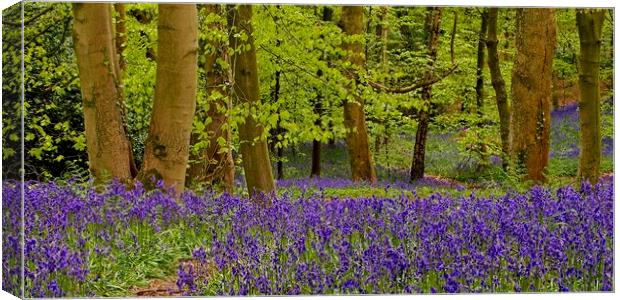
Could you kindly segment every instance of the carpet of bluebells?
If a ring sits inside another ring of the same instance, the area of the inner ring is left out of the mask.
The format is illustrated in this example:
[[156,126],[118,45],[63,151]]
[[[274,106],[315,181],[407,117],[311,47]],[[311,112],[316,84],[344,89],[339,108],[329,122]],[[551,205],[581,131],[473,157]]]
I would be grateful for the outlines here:
[[[176,292],[191,295],[394,293],[436,293],[598,291],[613,291],[613,176],[596,185],[567,186],[556,190],[535,187],[523,194],[509,192],[502,197],[452,196],[437,194],[422,198],[403,194],[398,197],[328,197],[317,191],[304,190],[299,196],[288,193],[260,197],[254,201],[225,194],[185,192],[179,199],[162,188],[147,192],[138,182],[131,190],[116,182],[98,191],[89,184],[26,182],[25,187],[25,297],[98,296],[104,294],[100,288],[111,277],[102,261],[120,262],[122,255],[129,256],[174,247],[169,236],[176,232],[183,232],[176,242],[184,241],[185,263],[171,262],[176,270]],[[18,295],[20,272],[19,220],[20,202],[20,184],[6,180],[3,184],[3,289]]]

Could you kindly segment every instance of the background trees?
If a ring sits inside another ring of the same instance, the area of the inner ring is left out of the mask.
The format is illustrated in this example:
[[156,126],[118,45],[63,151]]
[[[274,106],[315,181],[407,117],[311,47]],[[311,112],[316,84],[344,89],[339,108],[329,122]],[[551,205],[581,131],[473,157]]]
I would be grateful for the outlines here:
[[[537,120],[520,118],[529,115],[523,109],[532,107],[522,95],[544,90],[551,103],[558,114],[581,98],[578,71],[579,52],[575,9],[557,9],[553,14],[557,20],[557,51],[550,51],[551,40],[546,38],[545,63],[552,60],[550,89],[526,79],[540,60],[529,54],[541,33],[523,23],[535,10],[489,9],[488,25],[483,22],[484,8],[442,8],[443,21],[436,24],[436,54],[430,56],[425,7],[393,7],[251,6],[252,16],[242,16],[231,7],[210,5],[196,14],[201,44],[198,51],[195,99],[198,107],[191,123],[192,139],[172,142],[175,146],[187,143],[192,153],[184,178],[192,179],[192,186],[210,186],[220,181],[228,189],[243,181],[244,167],[248,184],[269,192],[274,184],[255,183],[253,175],[272,183],[266,170],[279,162],[285,179],[319,174],[369,180],[410,180],[413,164],[417,178],[440,176],[462,181],[483,177],[492,180],[509,178],[511,173],[497,169],[498,158],[509,161],[509,128],[513,128],[513,150],[521,153],[521,136],[534,137],[528,144],[554,144],[561,149],[536,156],[542,167],[547,156],[549,173],[564,177],[577,176],[578,161],[565,156],[581,143],[582,154],[605,152],[602,160],[580,169],[581,174],[609,170],[611,162],[607,145],[612,137],[609,100],[612,75],[612,22],[601,24],[600,49],[601,151],[578,140],[598,135],[583,129],[571,129],[575,139],[545,134],[552,111],[542,109]],[[163,15],[157,5],[148,3],[115,5],[100,21],[107,24],[105,43],[93,44],[110,50],[109,72],[91,79],[79,78],[80,51],[80,39],[72,40],[71,31],[84,31],[68,3],[26,3],[25,12],[28,23],[25,32],[26,92],[26,173],[28,178],[47,179],[57,177],[85,176],[89,152],[94,114],[80,105],[93,81],[107,84],[105,101],[99,102],[114,114],[108,130],[120,139],[99,156],[91,154],[90,165],[106,169],[101,160],[118,162],[112,166],[121,177],[132,178],[138,169],[153,169],[151,120],[158,119],[157,70],[162,59],[162,37],[156,26]],[[18,60],[20,34],[10,30],[20,14],[14,10],[5,11],[3,71],[10,75]],[[3,101],[3,160],[10,163],[19,151],[18,119],[11,115],[14,103]],[[260,158],[261,171],[247,171],[243,144],[257,146],[255,154],[246,156]],[[3,81],[3,99],[19,96],[19,86]],[[414,137],[426,127],[427,138],[424,148]],[[272,153],[262,148],[263,141],[273,147]],[[541,166],[530,179],[540,180]],[[256,59],[255,69],[251,64],[252,48]],[[493,87],[496,94],[480,92]],[[478,59],[485,49],[489,58]],[[230,28],[226,23],[225,16],[231,16]],[[520,120],[510,121],[510,112]],[[347,152],[341,144],[348,140]],[[528,132],[534,127],[539,133]]]
[[192,133],[190,164],[187,176],[190,182],[201,184],[207,183],[211,185],[220,184],[225,190],[232,192],[234,184],[234,163],[232,155],[231,138],[231,127],[228,123],[228,115],[232,107],[232,102],[229,84],[232,80],[232,71],[230,67],[230,57],[228,53],[228,37],[225,11],[218,5],[201,5],[205,17],[201,23],[200,35],[202,40],[200,52],[204,61],[203,68],[206,79],[199,83],[199,88],[205,90],[206,95],[199,99],[207,101],[199,101],[194,123],[195,132]]

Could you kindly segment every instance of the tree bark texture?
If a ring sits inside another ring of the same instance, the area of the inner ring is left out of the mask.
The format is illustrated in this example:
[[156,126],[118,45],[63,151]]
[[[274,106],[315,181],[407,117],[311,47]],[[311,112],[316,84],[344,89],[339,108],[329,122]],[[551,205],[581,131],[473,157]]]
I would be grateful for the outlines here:
[[183,191],[185,183],[185,176],[188,162],[190,138],[193,118],[195,112],[197,85],[197,63],[198,35],[197,12],[195,4],[159,4],[158,39],[158,49],[155,96],[148,137],[145,143],[145,153],[140,178],[148,181],[152,177],[163,180],[166,186],[174,186],[178,195]]
[[[350,161],[353,181],[359,181],[363,180],[371,182],[376,182],[376,175],[370,151],[364,109],[364,101],[356,91],[351,91],[353,98],[344,104],[344,123],[347,130],[346,136],[346,140]],[[363,6],[343,6],[339,26],[347,36],[358,36],[363,34]],[[348,52],[347,58],[353,66],[354,70],[362,70],[364,67],[364,56],[362,47],[362,43],[346,41],[341,47]],[[355,87],[350,87],[351,90],[355,90]]]
[[488,19],[488,12],[485,8],[481,14],[481,19],[479,35],[477,53],[476,85],[475,89],[476,91],[476,104],[477,112],[478,116],[482,116],[482,109],[484,98],[484,77],[483,73],[485,56],[485,45],[487,31]]
[[117,15],[115,26],[115,41],[117,54],[118,58],[119,68],[122,72],[125,68],[126,62],[123,56],[123,52],[127,45],[127,33],[125,24],[126,16],[125,8],[125,4],[121,3],[115,3],[114,8]]
[[[422,98],[426,107],[418,113],[418,127],[416,133],[416,141],[414,147],[413,157],[410,175],[411,182],[424,177],[425,161],[425,146],[427,138],[428,128],[430,121],[430,110],[432,106],[431,102],[432,96],[432,84],[422,88]],[[429,80],[434,76],[433,73],[434,66],[437,56],[439,42],[440,28],[442,9],[437,7],[429,7],[427,13],[425,27],[427,35],[427,48],[429,59],[429,68],[425,75],[425,80]]]
[[600,96],[599,80],[602,24],[605,18],[605,10],[577,9],[576,19],[580,43],[579,70],[579,87],[580,91],[579,108],[581,144],[578,177],[585,179],[595,184],[600,176],[600,163],[602,154]]
[[515,160],[517,173],[524,173],[523,180],[537,183],[545,181],[544,171],[548,163],[550,126],[551,88],[552,66],[556,37],[554,10],[545,8],[519,8],[517,12],[516,49],[515,61],[512,73],[512,93],[511,126],[510,130],[511,138],[512,156]]
[[[250,110],[260,101],[258,74],[255,48],[251,22],[252,14],[252,5],[240,5],[236,8],[229,10],[229,26],[234,27],[234,31],[230,36],[230,44],[233,49],[244,48],[240,45],[249,45],[250,49],[243,51],[235,50],[232,58],[234,74],[233,99],[235,104],[246,104]],[[250,113],[245,118],[245,122],[239,125],[239,140],[246,182],[249,193],[260,192],[268,193],[276,190],[266,140],[261,138],[265,127],[258,123]],[[246,41],[241,40],[238,35],[234,33],[239,33],[248,37]]]
[[[219,184],[224,191],[232,193],[234,185],[234,164],[231,145],[231,133],[228,126],[228,119],[227,114],[232,107],[230,93],[226,87],[227,83],[231,81],[232,73],[230,66],[223,65],[217,61],[230,63],[229,56],[227,52],[227,42],[223,42],[210,35],[206,51],[206,58],[204,66],[206,77],[206,94],[208,98],[208,107],[206,116],[197,114],[197,118],[206,119],[207,116],[211,121],[205,124],[203,136],[206,134],[208,141],[208,146],[196,154],[190,154],[190,164],[186,178],[192,182],[199,182],[213,186]],[[223,15],[219,4],[204,4],[203,8],[205,15]],[[225,24],[216,21],[207,25],[211,32],[226,32]],[[192,144],[199,142],[201,134],[192,133]],[[222,139],[226,141],[224,145],[219,144]]]
[[[123,56],[124,49],[126,48],[127,42],[127,36],[125,24],[125,19],[126,17],[124,4],[120,3],[115,3],[110,15],[117,14],[113,29],[114,29],[115,57],[115,68],[118,80],[117,85],[119,87],[121,95],[121,103],[120,107],[121,113],[121,118],[125,134],[129,139],[129,133],[124,102],[125,94],[124,96],[123,74],[126,63]],[[133,146],[131,141],[129,141],[130,155],[129,159],[130,163],[130,172],[132,177],[137,176],[138,171],[133,154]]]
[[510,147],[509,141],[510,131],[510,111],[505,84],[503,77],[501,73],[498,51],[497,50],[498,41],[497,36],[497,26],[498,8],[489,8],[488,32],[486,42],[488,53],[488,64],[490,72],[492,84],[496,95],[496,102],[499,114],[500,124],[500,131],[502,150],[502,164],[505,171],[508,167]]
[[74,44],[77,60],[81,85],[85,132],[89,162],[89,169],[97,181],[101,182],[114,177],[124,181],[131,179],[131,156],[130,143],[124,131],[122,117],[122,94],[120,84],[120,78],[117,68],[113,26],[111,13],[112,9],[110,4],[84,4],[74,3],[73,8],[74,19],[73,34]]

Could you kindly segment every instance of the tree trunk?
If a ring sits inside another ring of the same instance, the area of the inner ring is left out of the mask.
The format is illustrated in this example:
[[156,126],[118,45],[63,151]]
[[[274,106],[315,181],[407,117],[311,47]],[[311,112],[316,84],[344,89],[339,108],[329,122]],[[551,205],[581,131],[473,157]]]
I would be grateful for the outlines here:
[[550,121],[552,63],[554,52],[556,37],[554,10],[545,8],[538,9],[526,8],[519,8],[517,12],[516,51],[515,60],[512,75],[512,98],[510,138],[512,150],[512,156],[516,161],[516,166],[518,173],[525,173],[522,179],[526,181],[530,180],[539,183],[545,181],[544,171],[548,163],[549,147]]
[[[276,149],[277,163],[276,161],[277,169],[277,179],[279,180],[284,178],[283,167],[283,146],[282,142],[278,147],[277,142],[284,138],[284,128],[281,126],[280,111],[278,107],[278,119],[276,125],[276,136],[273,140],[273,144]],[[273,104],[277,103],[279,99],[280,89],[281,70],[277,70],[275,73],[275,84],[273,92]],[[277,42],[277,48],[280,44],[279,40]]]
[[[355,87],[351,86],[350,96],[354,99],[349,99],[344,105],[344,123],[347,130],[346,135],[346,140],[350,161],[352,173],[352,181],[358,181],[363,180],[371,182],[376,182],[376,175],[369,147],[368,137],[364,109],[364,102],[358,91],[354,91]],[[342,14],[339,26],[347,36],[361,36],[363,33],[363,6],[344,6],[342,10]],[[352,72],[360,70],[364,67],[364,58],[362,46],[361,42],[343,42],[342,48],[348,52],[347,58],[353,66]]]
[[[321,177],[321,150],[322,144],[320,140],[314,139],[313,142],[312,153],[311,172],[310,177]],[[320,89],[316,89],[317,96],[313,104],[313,110],[317,118],[314,124],[315,126],[320,127],[321,125],[321,119],[323,112],[323,97]],[[328,6],[324,6],[322,10],[322,21],[327,22],[331,22],[333,15],[333,9]],[[317,77],[322,77],[323,73],[320,68],[317,72]],[[322,59],[326,59],[324,52],[322,58]]]
[[600,175],[600,164],[602,152],[601,145],[601,121],[600,102],[599,79],[600,61],[601,37],[602,27],[605,17],[605,10],[579,9],[578,8],[576,18],[580,42],[579,73],[579,85],[580,91],[579,108],[581,139],[581,149],[579,165],[578,177],[588,180],[593,184],[597,182]]
[[[415,181],[424,177],[425,167],[425,146],[427,138],[428,128],[430,119],[428,111],[424,111],[419,114],[418,120],[418,126],[416,132],[416,139],[415,143],[411,170],[410,173],[410,177],[411,181]],[[430,88],[424,88],[423,96],[425,100],[427,99],[425,95],[430,95]]]
[[[422,97],[425,107],[418,113],[418,125],[410,175],[411,182],[424,177],[425,161],[425,147],[430,119],[430,113],[429,111],[432,107],[431,101],[432,97],[432,85],[428,85],[422,88]],[[429,63],[428,70],[425,75],[425,80],[430,80],[433,76],[434,65],[437,57],[442,9],[435,7],[429,7],[427,14],[425,28],[427,35]]]
[[82,4],[74,3],[73,7],[74,19],[74,44],[77,60],[81,85],[85,132],[90,171],[98,182],[102,182],[113,177],[126,181],[131,179],[131,156],[130,143],[124,131],[122,117],[122,96],[116,60],[111,11],[111,4]]
[[489,15],[488,34],[486,42],[489,57],[488,58],[488,64],[490,72],[492,84],[496,95],[496,101],[499,114],[500,124],[500,131],[502,150],[502,165],[505,171],[508,166],[509,161],[510,143],[509,145],[510,127],[510,111],[505,84],[500,68],[497,47],[498,43],[497,36],[497,26],[498,8],[489,8]]
[[188,162],[190,138],[193,118],[195,112],[197,85],[197,63],[198,35],[197,12],[195,4],[159,4],[158,39],[158,49],[156,79],[155,95],[148,137],[145,143],[145,153],[140,178],[147,182],[152,177],[163,180],[166,186],[174,186],[178,195],[184,190],[186,169]]
[[[218,63],[218,59],[222,62],[230,63],[229,57],[226,48],[228,44],[213,37],[216,32],[225,33],[225,23],[214,21],[208,25],[210,33],[209,44],[206,51],[205,71],[206,75],[206,92],[208,99],[208,105],[207,116],[201,115],[196,117],[203,119],[210,118],[211,122],[205,125],[204,132],[208,140],[208,146],[197,154],[189,156],[191,163],[187,172],[187,179],[193,182],[200,182],[212,185],[220,184],[222,189],[231,194],[234,186],[234,164],[231,145],[231,133],[227,124],[228,120],[227,115],[231,107],[231,99],[230,94],[226,87],[227,83],[231,81],[231,72],[230,67]],[[206,15],[221,16],[222,12],[218,4],[208,4],[203,6]],[[192,144],[198,143],[201,135],[195,132],[192,136]],[[222,139],[226,142],[220,145]]]
[[485,56],[485,45],[487,28],[488,18],[488,11],[484,8],[481,14],[481,19],[477,52],[476,86],[475,88],[476,92],[476,99],[477,113],[479,117],[482,117],[482,109],[484,97],[484,77],[483,72]]
[[[320,177],[321,169],[321,141],[317,139],[313,139],[312,152],[311,172],[310,177]],[[322,102],[323,100],[321,92],[318,88],[317,91],[317,96],[313,104],[313,110],[316,117],[314,124],[315,126],[319,127],[321,126],[322,106]],[[317,72],[317,76],[320,77],[322,76],[322,70],[319,69]]]
[[[241,45],[249,45],[249,50],[241,52],[235,51],[232,58],[234,73],[233,100],[237,104],[244,104],[248,106],[247,116],[244,123],[239,125],[239,135],[240,151],[242,156],[246,182],[249,193],[260,192],[268,193],[276,190],[266,141],[261,136],[264,130],[263,125],[259,124],[249,112],[260,100],[257,64],[251,21],[252,15],[252,5],[240,5],[236,8],[229,10],[229,25],[235,29],[230,36],[230,44],[233,49],[237,49]],[[247,36],[247,40],[241,40],[238,33]]]
[[[312,153],[311,172],[310,177],[320,177],[321,169],[321,141],[314,138],[312,146]],[[317,96],[313,104],[313,111],[316,117],[314,124],[315,126],[319,127],[321,126],[322,106],[322,102],[323,100],[321,92],[318,88],[317,91]],[[320,77],[322,76],[322,70],[319,69],[317,72],[317,76]]]
[[[117,85],[119,88],[121,95],[121,105],[120,103],[121,118],[125,135],[129,138],[129,132],[127,124],[126,114],[124,102],[125,94],[124,96],[123,75],[126,63],[123,56],[124,49],[126,48],[127,42],[127,36],[125,24],[125,11],[124,4],[120,3],[115,3],[111,14],[115,13],[119,16],[116,16],[114,29],[115,57],[116,57],[115,64],[116,62],[115,68],[117,76]],[[130,172],[132,177],[137,176],[138,171],[133,154],[133,148],[131,140],[129,140],[129,150]]]
[[125,23],[126,18],[125,7],[124,3],[115,3],[114,6],[117,16],[115,26],[116,24],[116,28],[115,41],[117,54],[118,58],[119,68],[122,72],[125,68],[126,62],[123,56],[123,52],[127,45],[127,35]]

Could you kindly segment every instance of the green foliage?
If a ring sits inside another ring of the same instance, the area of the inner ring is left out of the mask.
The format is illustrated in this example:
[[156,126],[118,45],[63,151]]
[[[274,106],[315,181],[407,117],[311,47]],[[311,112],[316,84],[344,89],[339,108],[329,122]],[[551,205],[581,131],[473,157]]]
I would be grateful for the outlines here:
[[[130,4],[126,3],[126,15],[125,22],[127,34],[127,46],[123,53],[123,58],[128,62],[122,75],[126,121],[129,137],[132,144],[133,155],[137,166],[141,165],[145,141],[148,134],[154,95],[156,75],[156,63],[155,59],[157,44],[157,18],[140,18],[134,17],[145,15],[156,16],[157,4],[151,3]],[[132,13],[132,11],[139,12],[141,13]]]
[[[337,24],[342,10],[335,6],[330,21],[323,21],[323,6],[257,5],[253,7],[254,38],[257,54],[261,102],[252,107],[235,102],[230,112],[224,107],[217,107],[230,118],[225,126],[232,131],[234,157],[238,146],[237,128],[249,113],[266,129],[261,138],[266,139],[276,148],[298,148],[311,141],[341,140],[345,135],[342,104],[356,94],[363,98],[370,141],[380,140],[379,148],[372,152],[380,174],[404,178],[410,166],[417,121],[416,111],[430,109],[432,117],[427,145],[426,168],[428,174],[468,181],[511,181],[511,177],[500,169],[493,159],[499,154],[499,119],[488,68],[484,68],[484,95],[480,118],[476,112],[475,73],[481,8],[443,7],[439,41],[439,51],[434,71],[437,75],[451,67],[453,54],[458,66],[452,74],[433,85],[431,105],[423,102],[419,90],[401,94],[380,92],[370,87],[370,81],[392,87],[406,86],[420,81],[428,70],[427,35],[424,22],[427,11],[424,7],[390,7],[385,15],[382,7],[365,7],[363,35],[345,36]],[[78,74],[71,37],[72,21],[71,4],[30,2],[24,5],[26,20],[52,6],[52,9],[25,27],[25,149],[27,178],[48,179],[52,177],[87,177],[87,160]],[[157,36],[157,3],[127,4],[125,25],[128,39],[123,58],[127,63],[123,73],[125,119],[135,159],[139,168],[149,126],[156,76]],[[5,25],[3,29],[3,77],[12,79],[3,81],[3,125],[3,161],[6,166],[18,166],[21,125],[19,121],[20,29]],[[222,15],[208,14],[199,8],[199,86],[193,132],[196,138],[191,150],[194,154],[209,146],[208,133],[203,130],[212,121],[206,112],[223,95],[207,93],[205,66],[206,54],[214,52],[213,41],[227,45],[229,34],[240,34],[243,41],[249,37],[227,28],[226,12],[229,6],[221,5]],[[556,9],[558,39],[554,60],[554,80],[566,83],[554,87],[558,93],[577,80],[576,58],[579,51],[574,9]],[[501,69],[508,93],[514,54],[515,14],[513,9],[500,9],[498,21],[498,47]],[[611,98],[613,91],[609,86],[613,77],[612,14],[611,10],[603,27],[601,74],[606,98]],[[361,41],[366,62],[363,68],[352,68],[341,43]],[[285,173],[293,177],[307,176],[309,171],[298,166],[311,158],[308,152],[282,158],[290,166]],[[579,134],[572,125],[564,124],[563,137],[557,137],[556,151],[564,153],[572,150]],[[562,160],[553,158],[549,168],[550,176],[571,176],[577,168],[574,160]],[[345,178],[348,172],[347,153],[324,149],[331,155],[329,164],[340,165]],[[613,138],[613,114],[603,113],[602,118],[603,138]],[[19,20],[19,5],[5,10],[3,18],[9,21]],[[219,58],[215,64],[225,70],[231,63]],[[3,169],[8,177],[17,175],[17,167]],[[605,101],[602,111],[612,111],[614,101]],[[451,43],[454,17],[457,21],[452,54]],[[243,44],[227,51],[247,51],[248,44]],[[278,72],[280,86],[277,102],[274,91]],[[385,42],[380,33],[380,28],[387,28],[388,34]],[[225,92],[230,89],[230,81],[221,86]],[[212,24],[221,25],[222,29],[213,29]]]
[[[24,4],[25,20],[45,12],[45,13],[24,27],[24,68],[23,72],[24,84],[24,118],[25,174],[26,178],[44,180],[60,176],[71,163],[86,168],[86,154],[83,142],[84,134],[78,73],[71,36],[72,22],[71,5],[67,3],[28,2]],[[3,28],[3,134],[3,162],[7,167],[3,169],[4,178],[16,178],[18,169],[13,162],[18,161],[21,124],[19,110],[21,94],[21,28],[6,24]],[[15,5],[3,11],[3,20],[19,23],[20,13],[20,5]]]

